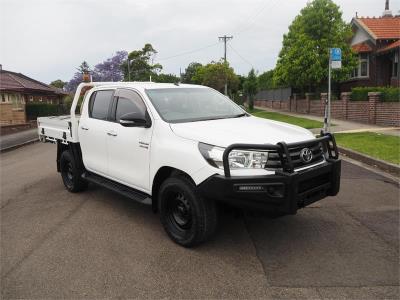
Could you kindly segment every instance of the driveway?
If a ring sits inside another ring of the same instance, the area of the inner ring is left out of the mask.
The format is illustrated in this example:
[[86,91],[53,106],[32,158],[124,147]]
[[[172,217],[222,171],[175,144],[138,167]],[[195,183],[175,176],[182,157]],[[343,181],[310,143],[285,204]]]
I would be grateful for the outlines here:
[[339,196],[325,199],[309,207],[299,211],[297,215],[274,219],[268,219],[252,215],[238,216],[228,212],[222,212],[219,231],[213,241],[193,249],[184,249],[171,242],[163,231],[158,218],[150,209],[104,189],[93,185],[85,193],[73,194],[66,192],[55,168],[56,146],[49,144],[32,144],[1,155],[1,291],[3,299],[28,298],[67,298],[71,299],[128,298],[299,298],[399,299],[399,188],[395,182],[360,167],[343,161],[342,186]]

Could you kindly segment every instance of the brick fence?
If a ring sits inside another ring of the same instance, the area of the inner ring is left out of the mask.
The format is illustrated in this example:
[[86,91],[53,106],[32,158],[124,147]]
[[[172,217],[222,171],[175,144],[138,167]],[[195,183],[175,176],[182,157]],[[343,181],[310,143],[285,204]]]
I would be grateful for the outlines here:
[[[400,126],[400,102],[380,102],[380,92],[372,92],[368,93],[368,101],[350,101],[350,97],[351,93],[346,92],[341,94],[341,99],[331,101],[331,114],[332,118],[343,119],[353,121],[388,126]],[[255,100],[255,106],[272,108],[280,110],[320,116],[324,116],[324,106],[327,95],[326,93],[322,93],[320,99],[312,100],[312,94],[306,94],[304,99],[298,99],[296,93],[288,100],[284,100],[276,101],[259,99]]]
[[19,124],[26,123],[25,109],[25,105],[20,109],[14,109],[12,103],[0,103],[0,123],[1,125],[12,124]]

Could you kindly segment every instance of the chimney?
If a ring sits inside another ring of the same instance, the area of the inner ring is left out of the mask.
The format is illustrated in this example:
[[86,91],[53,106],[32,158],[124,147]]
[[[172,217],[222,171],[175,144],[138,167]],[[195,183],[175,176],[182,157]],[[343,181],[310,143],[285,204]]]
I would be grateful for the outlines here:
[[385,17],[393,17],[392,13],[389,8],[389,0],[386,0],[385,3],[385,9],[382,16]]

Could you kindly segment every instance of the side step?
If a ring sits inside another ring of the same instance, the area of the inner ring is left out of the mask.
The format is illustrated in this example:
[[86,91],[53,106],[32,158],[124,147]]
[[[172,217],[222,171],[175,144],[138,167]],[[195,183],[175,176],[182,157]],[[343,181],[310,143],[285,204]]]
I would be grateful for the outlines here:
[[152,201],[150,196],[147,194],[119,183],[103,177],[90,172],[86,172],[82,174],[82,178],[90,182],[101,186],[120,194],[128,198],[147,205],[150,205]]

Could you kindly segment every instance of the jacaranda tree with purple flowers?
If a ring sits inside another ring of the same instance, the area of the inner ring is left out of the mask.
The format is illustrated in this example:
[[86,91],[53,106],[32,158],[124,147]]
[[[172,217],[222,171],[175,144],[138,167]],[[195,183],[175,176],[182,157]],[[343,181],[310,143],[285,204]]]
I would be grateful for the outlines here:
[[82,74],[82,65],[91,75],[93,81],[123,81],[123,72],[121,68],[122,64],[127,60],[128,53],[125,51],[117,51],[115,55],[107,59],[103,62],[96,65],[92,71],[91,67],[84,61],[78,69],[79,71],[75,73],[72,79],[67,83],[65,87],[66,91],[70,92],[74,92],[79,84],[83,81]]
[[123,72],[121,68],[122,64],[127,60],[128,54],[126,51],[117,51],[113,57],[109,58],[103,62],[98,64],[94,68],[93,75],[93,81],[123,81]]

